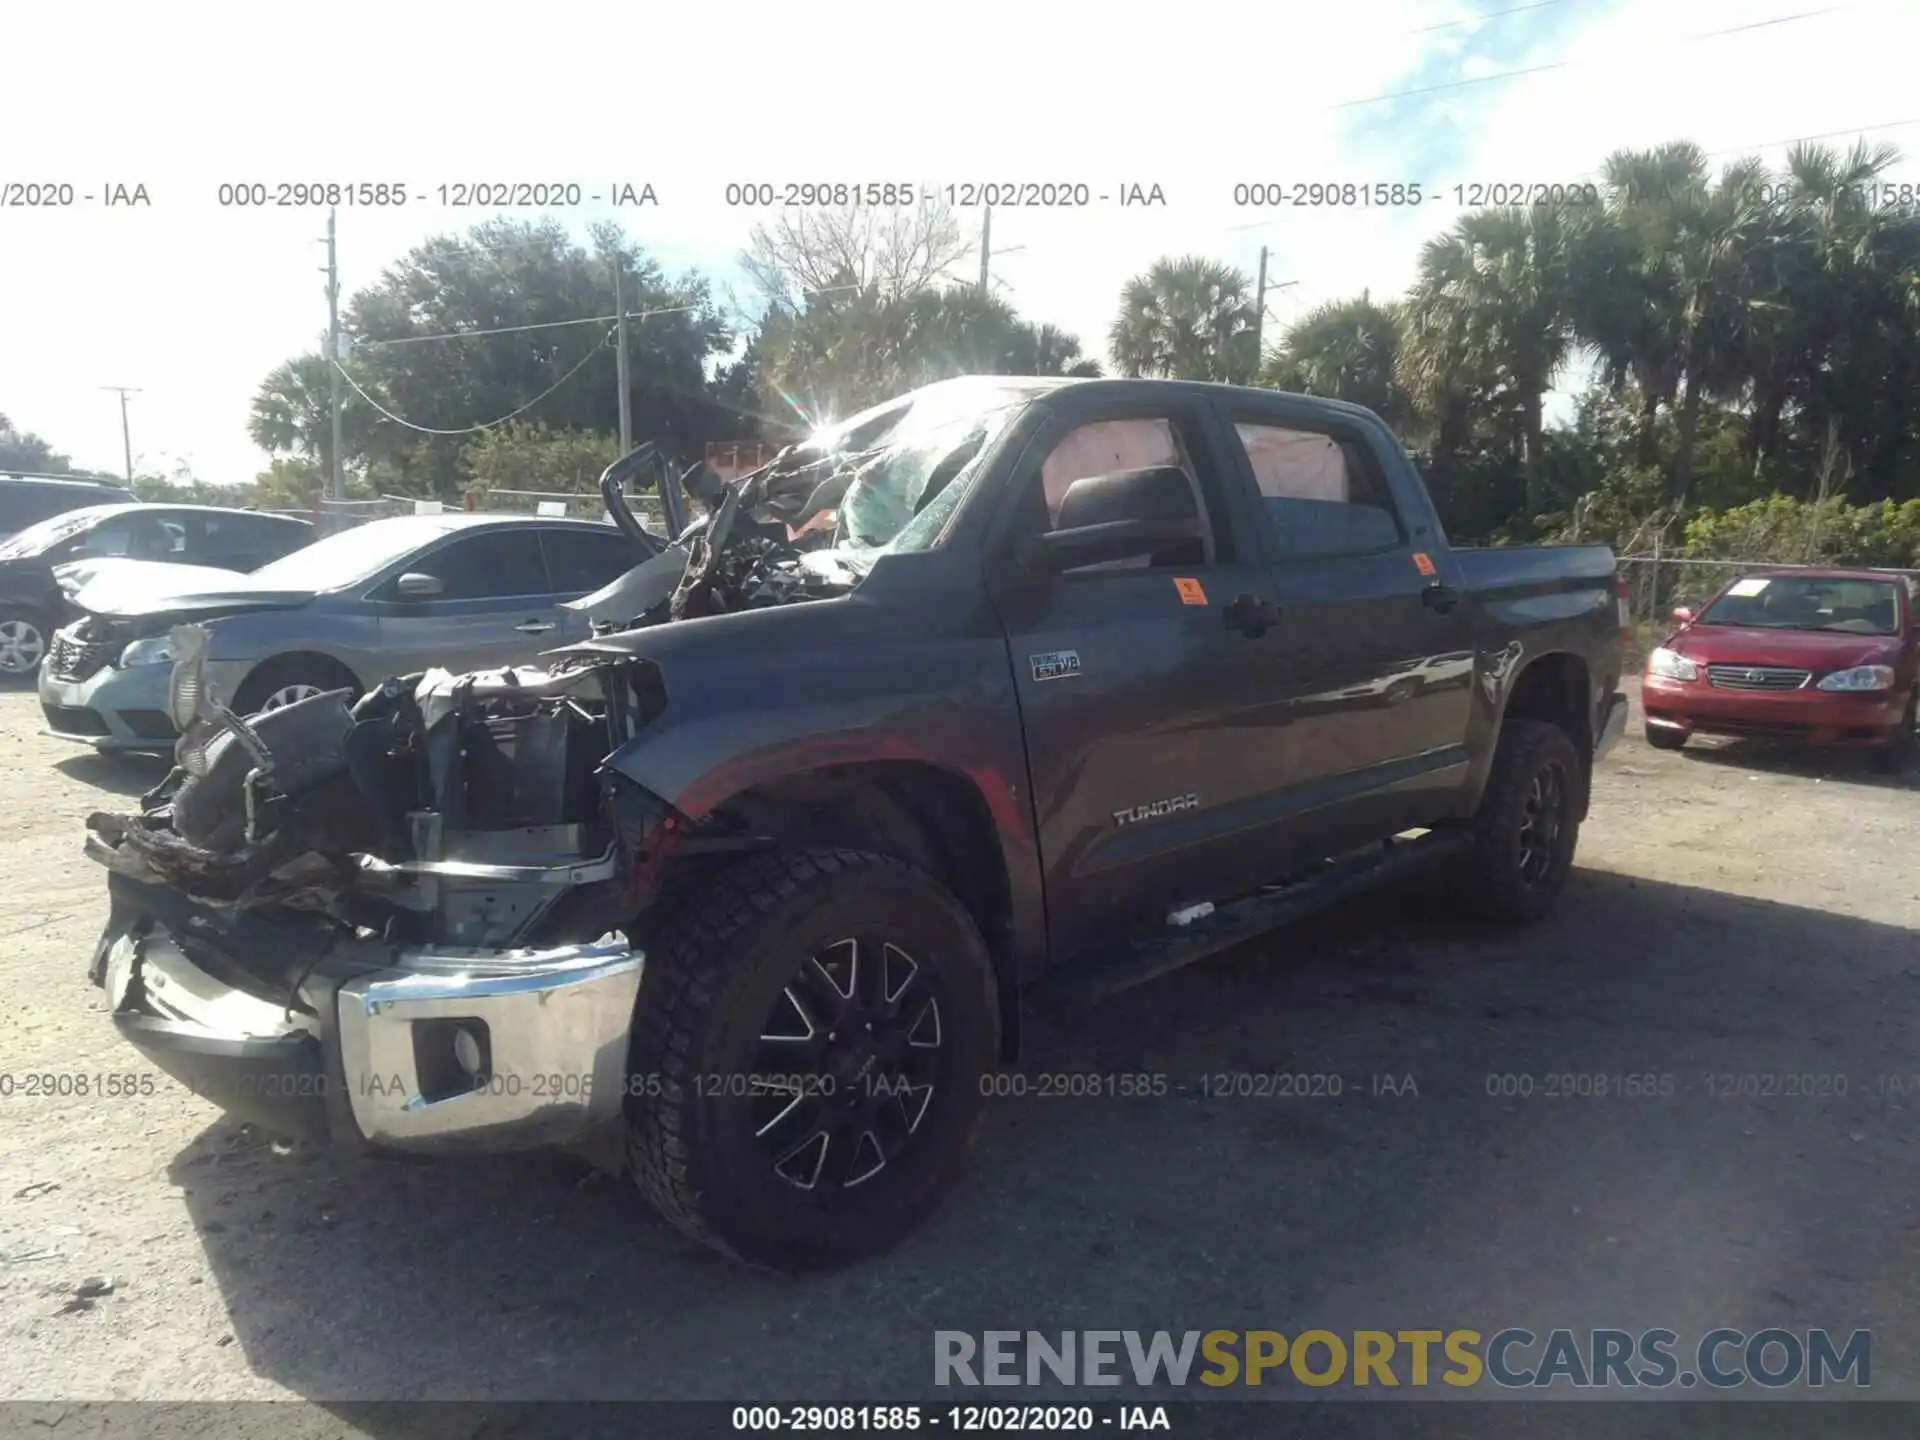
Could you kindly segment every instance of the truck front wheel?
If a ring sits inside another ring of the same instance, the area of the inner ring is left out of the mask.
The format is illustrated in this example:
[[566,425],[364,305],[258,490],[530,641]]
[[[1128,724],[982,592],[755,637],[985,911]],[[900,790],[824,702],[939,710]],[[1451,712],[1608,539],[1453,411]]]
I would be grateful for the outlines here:
[[1524,921],[1541,918],[1551,910],[1565,882],[1577,844],[1585,777],[1577,748],[1564,730],[1547,722],[1513,719],[1503,724],[1488,781],[1472,823],[1473,845],[1452,869],[1449,894],[1469,912],[1495,920]]
[[640,1191],[682,1232],[751,1263],[784,1270],[841,1263],[888,1247],[932,1207],[976,1140],[984,1119],[986,1078],[998,1059],[999,1023],[992,963],[973,919],[934,879],[889,857],[840,849],[812,849],[759,856],[723,874],[676,908],[646,938],[646,963],[634,1020],[627,1111],[629,1168]]

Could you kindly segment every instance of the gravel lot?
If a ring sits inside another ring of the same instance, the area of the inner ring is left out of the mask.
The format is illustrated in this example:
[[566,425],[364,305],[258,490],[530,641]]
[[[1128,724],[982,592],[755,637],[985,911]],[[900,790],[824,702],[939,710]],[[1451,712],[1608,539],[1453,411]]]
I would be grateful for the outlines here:
[[[1164,1099],[1004,1099],[967,1184],[902,1250],[862,1268],[804,1281],[753,1274],[682,1243],[619,1184],[564,1156],[444,1165],[340,1162],[268,1143],[162,1077],[150,1098],[0,1098],[0,1398],[57,1399],[483,1398],[955,1399],[932,1388],[932,1330],[945,1329],[1550,1328],[1872,1327],[1874,1394],[1920,1397],[1920,1324],[1914,1304],[1920,1125],[1920,777],[1884,780],[1853,756],[1809,760],[1748,747],[1654,753],[1638,741],[1638,718],[1599,780],[1573,883],[1556,920],[1523,934],[1467,929],[1400,898],[1333,915],[1108,1003],[1087,1026],[1044,1030],[1025,1071],[1165,1073],[1177,1092]],[[30,691],[0,690],[0,755],[10,782],[0,814],[0,1073],[122,1074],[146,1068],[116,1037],[83,970],[105,909],[102,873],[81,855],[82,818],[152,784],[152,764],[104,761],[42,736]],[[1491,1098],[1488,1075],[1670,1073],[1670,1098]],[[1340,1099],[1204,1099],[1196,1086],[1211,1071],[1339,1074]],[[1844,1075],[1844,1097],[1714,1098],[1706,1075]],[[1418,1094],[1369,1094],[1372,1075],[1410,1076]],[[75,1286],[109,1275],[113,1291],[77,1305]],[[1881,1077],[1916,1076],[1904,1096]]]

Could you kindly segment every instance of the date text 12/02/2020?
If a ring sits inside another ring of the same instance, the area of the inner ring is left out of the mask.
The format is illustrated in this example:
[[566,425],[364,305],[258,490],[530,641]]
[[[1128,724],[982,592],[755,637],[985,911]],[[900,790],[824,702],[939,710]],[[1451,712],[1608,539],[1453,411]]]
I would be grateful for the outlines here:
[[1469,182],[1450,185],[1400,181],[1272,180],[1234,184],[1231,203],[1240,208],[1393,209],[1448,202],[1471,208],[1513,206],[1532,207],[1549,206],[1592,207],[1602,202],[1601,187],[1590,182]]

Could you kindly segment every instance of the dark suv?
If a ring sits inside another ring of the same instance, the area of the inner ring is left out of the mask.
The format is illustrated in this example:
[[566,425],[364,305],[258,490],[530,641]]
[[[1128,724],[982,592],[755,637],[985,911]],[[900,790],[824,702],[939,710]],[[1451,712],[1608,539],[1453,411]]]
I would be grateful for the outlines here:
[[315,537],[310,521],[231,508],[134,503],[97,504],[59,512],[0,542],[0,678],[33,675],[50,645],[55,628],[72,616],[55,569],[81,560],[118,564],[130,560],[248,572],[305,546]]
[[0,543],[44,520],[73,509],[104,504],[133,503],[138,498],[129,490],[113,482],[73,477],[49,476],[0,471]]

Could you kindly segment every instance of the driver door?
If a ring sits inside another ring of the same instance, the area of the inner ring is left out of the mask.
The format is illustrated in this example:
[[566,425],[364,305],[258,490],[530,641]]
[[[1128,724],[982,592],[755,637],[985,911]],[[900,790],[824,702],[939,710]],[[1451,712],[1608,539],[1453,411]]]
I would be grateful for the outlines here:
[[[1248,519],[1253,507],[1223,450],[1214,420],[1200,404],[1162,402],[1092,413],[1082,406],[1045,424],[1015,466],[1011,518],[992,543],[989,586],[1005,630],[1024,730],[1031,792],[1045,875],[1051,945],[1063,953],[1124,934],[1177,905],[1245,889],[1271,874],[1276,861],[1264,842],[1276,777],[1265,760],[1269,727],[1285,719],[1268,702],[1280,656],[1269,629],[1235,620],[1267,594],[1271,577]],[[1035,577],[1011,559],[1023,537],[1052,526],[1067,486],[1088,476],[1155,465],[1178,465],[1191,481],[1208,538],[1190,548]]]

